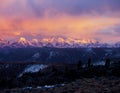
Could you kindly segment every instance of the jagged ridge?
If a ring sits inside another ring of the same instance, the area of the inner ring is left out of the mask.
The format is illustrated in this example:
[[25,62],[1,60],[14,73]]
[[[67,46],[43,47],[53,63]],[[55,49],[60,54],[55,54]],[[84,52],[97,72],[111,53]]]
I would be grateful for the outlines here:
[[27,40],[26,38],[22,37],[17,41],[12,42],[14,41],[9,41],[1,39],[0,40],[0,46],[1,48],[8,47],[16,48],[25,47],[49,47],[64,48],[75,48],[86,47],[90,48],[88,47],[99,47],[97,48],[102,47],[120,47],[120,42],[115,43],[117,44],[112,45],[105,43],[99,43],[99,42],[95,40],[83,39],[77,39],[67,38],[57,37],[47,38],[43,38],[38,40],[38,39]]

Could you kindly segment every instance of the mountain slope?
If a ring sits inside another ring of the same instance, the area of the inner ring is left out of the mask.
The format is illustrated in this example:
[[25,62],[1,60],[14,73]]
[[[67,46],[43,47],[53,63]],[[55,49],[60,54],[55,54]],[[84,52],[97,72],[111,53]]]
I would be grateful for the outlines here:
[[90,39],[92,40],[79,39],[65,38],[60,37],[44,38],[38,40],[38,39],[27,40],[26,38],[22,37],[17,41],[9,41],[0,39],[0,48],[8,47],[13,48],[20,48],[27,47],[25,48],[30,47],[48,47],[63,48],[84,48],[82,47],[87,48],[91,48],[91,47],[95,48],[98,47],[96,48],[103,47],[108,47],[106,48],[113,47],[120,47],[120,43],[118,41],[117,43],[112,45],[104,43],[99,43],[98,41],[94,40]]
[[87,62],[88,58],[91,58],[92,60],[92,62],[101,62],[107,58],[111,58],[111,60],[119,59],[120,57],[120,48],[47,48],[43,47],[45,48],[4,48],[0,49],[0,62],[54,62],[58,63],[56,62],[74,63],[80,61],[78,60],[82,60],[85,64]]

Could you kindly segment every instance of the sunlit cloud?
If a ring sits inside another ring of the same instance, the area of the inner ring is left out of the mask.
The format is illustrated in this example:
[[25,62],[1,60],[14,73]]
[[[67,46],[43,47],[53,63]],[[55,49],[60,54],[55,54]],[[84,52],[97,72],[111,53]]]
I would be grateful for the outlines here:
[[120,0],[69,0],[20,0],[2,0],[4,1],[0,1],[0,32],[1,38],[10,39],[18,38],[22,37],[33,38],[38,38],[42,36],[49,37],[54,36],[58,36],[74,38],[81,39],[81,38],[94,39],[100,40],[102,42],[110,42],[112,36],[112,42],[115,42],[120,40],[120,38],[118,34],[120,34],[120,6]]

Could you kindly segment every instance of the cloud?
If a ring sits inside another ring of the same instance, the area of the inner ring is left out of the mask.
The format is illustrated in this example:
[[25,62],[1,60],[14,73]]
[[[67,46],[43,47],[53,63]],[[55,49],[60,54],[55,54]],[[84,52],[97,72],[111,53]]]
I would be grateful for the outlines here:
[[119,29],[120,23],[120,0],[1,0],[0,3],[0,32],[1,36],[8,39],[8,38],[24,36],[29,37],[39,37],[40,35],[47,36],[61,36],[77,38],[98,38],[102,40],[103,41],[109,41],[110,36],[111,37],[115,37],[114,41],[115,41],[119,38],[120,39],[118,35],[120,32],[120,27]]
[[[32,15],[39,17],[43,16],[45,15],[47,11],[51,11],[48,13],[54,13],[55,11],[59,14],[64,13],[62,14],[75,15],[88,14],[93,13],[93,10],[96,14],[96,12],[100,14],[102,13],[106,13],[106,11],[112,12],[116,12],[120,11],[120,0],[91,0],[87,1],[89,0],[46,0],[48,1],[44,0],[11,0],[7,1],[9,0],[3,0],[5,1],[0,1],[0,12],[2,12],[2,14],[7,15],[18,16],[22,15],[20,16],[34,16]],[[50,14],[46,15],[49,16],[49,15]]]
[[117,24],[113,25],[105,29],[98,31],[96,31],[96,34],[107,35],[109,35],[114,36],[112,35],[117,36],[119,36],[120,32],[120,24],[116,25]]

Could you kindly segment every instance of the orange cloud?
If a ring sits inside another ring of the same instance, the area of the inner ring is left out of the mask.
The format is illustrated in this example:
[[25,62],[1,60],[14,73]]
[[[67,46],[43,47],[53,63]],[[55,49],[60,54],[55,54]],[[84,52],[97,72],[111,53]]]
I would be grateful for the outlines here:
[[[110,37],[114,37],[112,39],[113,41],[120,40],[120,38],[118,34],[120,33],[119,28],[116,29],[115,27],[120,25],[120,1],[118,0],[97,0],[99,1],[94,0],[90,0],[89,2],[85,0],[0,0],[0,37],[6,39],[15,38],[19,37],[24,36],[32,38],[33,37],[37,38],[41,35],[46,36],[60,36],[74,38],[94,38],[92,39],[97,38],[107,42],[107,41],[111,41]],[[104,34],[107,32],[113,32],[109,34]],[[100,33],[97,32],[102,32]]]
[[82,17],[77,17],[65,16],[61,16],[63,17],[55,18],[50,18],[36,19],[26,20],[21,24],[22,28],[26,31],[31,31],[31,33],[37,33],[51,35],[59,35],[76,37],[80,38],[78,37],[87,37],[85,36],[89,37],[97,31],[99,30],[106,29],[117,24],[120,24],[120,18],[110,17],[95,16],[93,17],[94,16]]
[[[56,17],[52,18],[48,17],[38,18],[33,18],[23,19],[19,21],[14,20],[9,18],[0,18],[0,33],[1,35],[7,38],[8,37],[15,36],[15,37],[25,35],[27,36],[28,34],[32,36],[36,36],[36,37],[40,35],[53,36],[60,36],[76,38],[91,38],[102,37],[102,36],[95,33],[102,30],[106,30],[112,27],[118,25],[116,24],[120,24],[120,18],[116,17],[98,16],[99,15],[93,16],[89,16],[91,15],[85,16],[73,16],[63,15],[61,16]],[[8,33],[11,35],[5,34],[3,35],[4,30],[7,34]],[[104,38],[105,40],[105,37]]]

